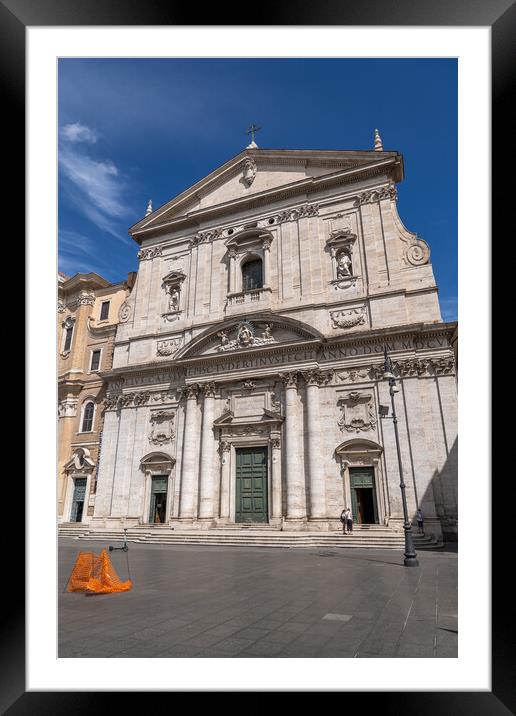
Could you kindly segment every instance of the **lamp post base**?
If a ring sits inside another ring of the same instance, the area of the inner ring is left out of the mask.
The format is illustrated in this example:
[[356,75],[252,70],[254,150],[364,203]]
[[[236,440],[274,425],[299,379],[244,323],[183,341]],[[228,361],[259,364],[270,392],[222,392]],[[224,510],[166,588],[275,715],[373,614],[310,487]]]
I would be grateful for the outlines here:
[[418,567],[419,563],[416,557],[414,556],[406,555],[405,553],[404,566],[409,567]]

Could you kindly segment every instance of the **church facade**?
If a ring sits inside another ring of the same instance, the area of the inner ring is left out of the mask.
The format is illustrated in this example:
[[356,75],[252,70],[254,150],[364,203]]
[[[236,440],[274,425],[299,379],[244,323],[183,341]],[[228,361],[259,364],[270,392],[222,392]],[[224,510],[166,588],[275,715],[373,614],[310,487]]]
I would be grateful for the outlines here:
[[120,309],[111,370],[103,372],[106,394],[102,444],[91,528],[160,527],[195,530],[237,525],[273,526],[287,530],[327,531],[340,528],[339,515],[349,505],[356,523],[386,525],[402,530],[403,516],[393,420],[380,418],[380,406],[390,404],[388,381],[383,379],[383,354],[386,347],[393,363],[398,389],[396,397],[401,454],[410,518],[420,506],[427,530],[439,536],[457,531],[457,381],[452,339],[457,324],[442,322],[428,244],[404,226],[397,212],[396,184],[403,179],[403,157],[395,151],[384,151],[377,134],[374,151],[265,150],[254,144],[157,210],[151,211],[129,231],[140,247],[136,284]]

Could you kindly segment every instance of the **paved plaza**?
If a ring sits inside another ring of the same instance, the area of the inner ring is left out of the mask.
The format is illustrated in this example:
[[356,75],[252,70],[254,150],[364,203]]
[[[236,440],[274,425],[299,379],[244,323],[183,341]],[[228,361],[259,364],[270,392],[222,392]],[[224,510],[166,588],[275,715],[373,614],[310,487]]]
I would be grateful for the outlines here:
[[110,543],[59,538],[59,615],[58,658],[107,657],[213,657],[217,658],[318,657],[457,657],[457,554],[454,546],[445,550],[419,552],[419,568],[404,568],[402,555],[397,550],[252,548],[130,544],[128,553],[117,551],[109,554],[121,579],[132,578],[134,589],[125,593],[92,596],[64,591],[79,551],[99,551]]

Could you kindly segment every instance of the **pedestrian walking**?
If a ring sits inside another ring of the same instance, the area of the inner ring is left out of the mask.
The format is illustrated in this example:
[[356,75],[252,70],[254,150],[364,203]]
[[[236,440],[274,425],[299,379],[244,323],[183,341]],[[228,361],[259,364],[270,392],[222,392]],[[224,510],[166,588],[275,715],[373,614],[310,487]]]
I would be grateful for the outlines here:
[[424,520],[422,512],[420,508],[418,508],[416,514],[416,518],[418,525],[418,533],[424,534]]
[[340,520],[342,522],[343,532],[343,534],[346,534],[347,520],[347,509],[345,508],[341,511]]

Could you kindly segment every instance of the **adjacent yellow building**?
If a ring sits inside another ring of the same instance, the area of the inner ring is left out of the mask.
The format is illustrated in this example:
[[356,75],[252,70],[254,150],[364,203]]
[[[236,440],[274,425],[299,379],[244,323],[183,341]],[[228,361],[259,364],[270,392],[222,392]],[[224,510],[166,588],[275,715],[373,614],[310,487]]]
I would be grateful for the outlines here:
[[103,416],[102,405],[104,390],[100,372],[111,368],[116,329],[124,308],[124,303],[132,288],[136,275],[130,272],[126,281],[114,284],[94,272],[76,274],[71,278],[59,272],[57,317],[58,355],[57,363],[58,377],[58,470],[57,493],[59,522],[87,522],[93,514]]

